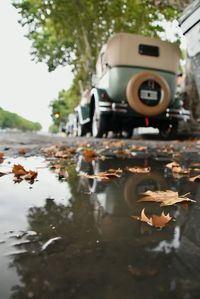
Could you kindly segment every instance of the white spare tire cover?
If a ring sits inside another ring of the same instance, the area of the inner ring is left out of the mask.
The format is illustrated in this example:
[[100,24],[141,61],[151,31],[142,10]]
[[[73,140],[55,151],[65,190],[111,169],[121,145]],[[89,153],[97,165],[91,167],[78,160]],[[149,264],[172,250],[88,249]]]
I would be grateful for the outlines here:
[[[165,110],[168,106],[170,101],[170,94],[169,87],[166,81],[160,76],[159,75],[152,72],[142,72],[132,77],[128,83],[126,93],[129,105],[137,112],[143,115],[148,116],[154,116],[159,114],[165,111]],[[159,101],[156,105],[152,106],[150,106],[144,103],[141,99],[139,93],[139,91],[142,85],[146,81],[150,81],[154,82],[160,86],[161,94],[160,100]]]

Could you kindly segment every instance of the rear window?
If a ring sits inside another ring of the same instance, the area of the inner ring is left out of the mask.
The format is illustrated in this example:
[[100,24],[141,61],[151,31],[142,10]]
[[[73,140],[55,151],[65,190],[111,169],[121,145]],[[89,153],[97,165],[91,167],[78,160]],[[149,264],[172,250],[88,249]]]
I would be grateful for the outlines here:
[[159,47],[150,45],[140,44],[139,47],[139,54],[144,55],[150,56],[159,57]]

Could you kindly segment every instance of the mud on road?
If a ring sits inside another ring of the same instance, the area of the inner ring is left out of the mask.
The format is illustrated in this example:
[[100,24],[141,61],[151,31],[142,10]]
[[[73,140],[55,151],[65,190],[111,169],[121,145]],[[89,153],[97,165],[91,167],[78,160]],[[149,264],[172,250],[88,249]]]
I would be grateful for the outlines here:
[[[78,298],[82,299],[123,298],[129,299],[152,298],[199,298],[200,288],[200,216],[200,185],[198,177],[200,173],[200,140],[196,137],[171,141],[161,141],[155,136],[137,136],[131,140],[109,139],[97,140],[81,138],[79,139],[15,133],[0,133],[0,151],[3,155],[0,166],[0,268],[0,299],[23,299],[27,298],[50,299]],[[195,202],[178,203],[163,207],[157,202],[138,202],[142,194],[149,190],[154,192],[172,190],[181,196],[185,194]],[[170,215],[171,219],[164,227],[154,227],[131,216],[139,216],[144,208],[147,216],[155,215],[159,216],[163,212]],[[12,172],[13,166],[21,164],[26,171],[37,171],[37,176],[29,180]],[[177,164],[176,168],[170,166],[172,161]]]

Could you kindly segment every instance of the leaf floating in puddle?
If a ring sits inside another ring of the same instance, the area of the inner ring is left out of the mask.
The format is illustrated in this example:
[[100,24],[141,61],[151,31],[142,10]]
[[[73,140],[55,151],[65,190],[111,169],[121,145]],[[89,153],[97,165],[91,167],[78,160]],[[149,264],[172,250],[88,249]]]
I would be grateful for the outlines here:
[[190,173],[190,169],[187,169],[180,166],[181,165],[174,161],[172,162],[171,162],[165,165],[167,168],[171,169],[173,174],[175,175],[177,174],[184,175],[188,175]]
[[84,172],[80,172],[79,176],[83,176],[88,178],[100,180],[108,180],[112,178],[119,178],[121,176],[122,170],[120,169],[111,169],[107,170],[107,172],[100,172],[94,175],[90,175]]
[[24,177],[25,180],[34,180],[37,176],[38,173],[34,171],[30,171],[32,170],[28,171],[28,172]]
[[15,183],[20,183],[23,179],[28,180],[33,182],[35,178],[36,178],[38,173],[34,171],[31,170],[27,171],[25,169],[22,165],[18,164],[18,165],[15,164],[12,169],[12,174],[13,172],[16,178],[14,180]]
[[28,173],[24,168],[22,165],[18,164],[17,165],[15,164],[12,169],[12,174],[13,172],[15,176],[23,176],[27,174]]
[[145,209],[143,209],[140,216],[132,216],[132,218],[133,218],[146,223],[150,225],[158,228],[162,228],[166,226],[171,220],[172,218],[169,214],[169,212],[166,216],[163,211],[160,216],[154,215],[150,216],[150,218],[146,216],[145,211]]
[[151,169],[150,167],[128,167],[127,170],[133,173],[150,173]]
[[187,194],[180,196],[177,194],[179,193],[171,190],[161,191],[151,191],[149,190],[142,194],[146,196],[141,199],[137,201],[140,202],[159,202],[161,203],[160,206],[167,206],[172,205],[177,203],[186,202],[197,202],[185,196],[187,195]]
[[4,159],[4,153],[0,152],[0,163],[3,163]]

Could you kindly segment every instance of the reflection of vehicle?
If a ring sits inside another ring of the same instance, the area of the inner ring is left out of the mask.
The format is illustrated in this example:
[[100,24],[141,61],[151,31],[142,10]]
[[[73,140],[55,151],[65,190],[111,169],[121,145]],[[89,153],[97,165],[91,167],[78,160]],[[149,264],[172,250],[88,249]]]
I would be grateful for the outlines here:
[[77,108],[79,122],[82,128],[82,136],[88,131],[92,131],[93,136],[101,137],[109,131],[114,131],[118,132],[125,131],[130,138],[133,128],[146,126],[158,128],[163,137],[167,137],[175,133],[180,119],[189,120],[189,112],[182,108],[179,99],[175,98],[176,78],[179,62],[180,53],[178,47],[174,44],[134,34],[118,33],[109,39],[107,44],[102,47],[96,65],[96,74],[91,91],[86,91],[83,96],[80,104]]
[[[150,173],[146,174],[133,174],[125,171],[121,178],[104,181],[94,180],[83,177],[82,185],[81,189],[85,188],[86,182],[91,192],[90,198],[92,203],[94,204],[94,214],[95,220],[98,230],[101,234],[103,240],[124,239],[130,237],[133,228],[132,224],[131,215],[139,215],[143,206],[137,202],[138,196],[142,193],[148,190],[167,190],[167,183],[162,174],[154,170]],[[113,159],[109,159],[105,160],[95,161],[88,163],[79,160],[79,171],[83,171],[91,174],[95,174],[99,172],[105,171],[113,167]],[[135,160],[129,159],[115,159],[114,166],[117,168],[125,169],[127,166],[132,167],[139,164]],[[147,213],[153,213],[161,211],[159,206],[155,207],[155,205],[151,211],[151,205],[147,209]],[[138,227],[137,222],[132,223],[137,230]],[[138,161],[141,166],[142,161]]]

